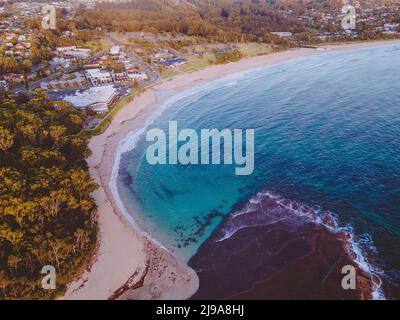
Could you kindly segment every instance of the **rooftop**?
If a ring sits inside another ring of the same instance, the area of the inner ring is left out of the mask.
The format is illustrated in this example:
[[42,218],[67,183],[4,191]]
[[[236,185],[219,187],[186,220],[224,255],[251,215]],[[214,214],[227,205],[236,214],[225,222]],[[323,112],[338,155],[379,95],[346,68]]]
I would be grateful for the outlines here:
[[115,55],[120,53],[121,47],[119,46],[113,46],[110,50],[110,54]]
[[109,99],[113,97],[117,90],[114,86],[110,85],[108,86],[96,87],[92,87],[88,89],[84,90],[75,91],[75,93],[64,97],[63,100],[70,102],[74,106],[78,108],[84,108],[91,105],[95,103],[108,103]]
[[87,69],[86,72],[91,78],[98,78],[107,77],[111,77],[110,73],[106,71],[102,71],[101,69]]

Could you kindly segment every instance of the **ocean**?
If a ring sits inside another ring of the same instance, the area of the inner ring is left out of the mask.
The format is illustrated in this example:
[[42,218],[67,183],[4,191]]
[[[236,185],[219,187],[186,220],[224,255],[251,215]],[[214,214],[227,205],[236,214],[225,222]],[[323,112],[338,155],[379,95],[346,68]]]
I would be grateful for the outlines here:
[[201,247],[221,227],[221,223],[261,193],[276,194],[296,204],[296,209],[311,208],[317,214],[328,211],[335,220],[338,228],[351,234],[359,265],[383,279],[384,285],[375,297],[399,298],[400,272],[400,45],[388,45],[378,47],[340,52],[328,52],[317,56],[302,58],[233,75],[194,88],[176,96],[174,92],[158,91],[162,112],[149,123],[147,129],[156,128],[168,130],[169,120],[177,121],[179,128],[204,129],[255,129],[255,171],[249,176],[235,176],[235,165],[149,165],[144,154],[149,144],[140,133],[132,133],[125,143],[118,170],[117,185],[120,196],[128,212],[135,212],[133,218],[137,224],[186,263],[198,254]]

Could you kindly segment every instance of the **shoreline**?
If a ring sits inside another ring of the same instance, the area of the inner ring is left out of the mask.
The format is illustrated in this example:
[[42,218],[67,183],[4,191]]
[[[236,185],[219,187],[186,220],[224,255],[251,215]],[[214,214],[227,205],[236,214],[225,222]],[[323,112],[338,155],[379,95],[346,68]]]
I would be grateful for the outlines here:
[[187,299],[195,293],[200,285],[195,271],[183,264],[175,257],[138,227],[131,216],[126,216],[114,196],[111,186],[116,157],[120,144],[133,131],[142,129],[144,124],[158,107],[155,89],[175,90],[175,96],[192,87],[234,74],[296,59],[328,53],[368,48],[385,45],[400,44],[400,40],[386,41],[320,46],[329,50],[321,50],[310,48],[300,48],[249,58],[223,65],[216,65],[188,74],[181,74],[171,79],[166,79],[146,90],[123,108],[115,117],[104,133],[91,139],[89,145],[92,154],[87,160],[92,178],[101,186],[93,194],[98,206],[99,236],[99,245],[91,266],[81,277],[69,285],[64,299]]

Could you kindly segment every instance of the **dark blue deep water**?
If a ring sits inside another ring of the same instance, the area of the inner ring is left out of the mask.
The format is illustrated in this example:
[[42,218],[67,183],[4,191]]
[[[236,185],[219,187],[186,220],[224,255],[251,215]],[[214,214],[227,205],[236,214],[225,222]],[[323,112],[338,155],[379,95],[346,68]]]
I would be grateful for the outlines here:
[[203,165],[193,166],[149,165],[144,157],[144,148],[148,145],[142,140],[134,150],[124,155],[119,178],[119,188],[125,203],[133,201],[142,209],[141,217],[134,216],[144,228],[172,250],[188,259],[209,236],[222,220],[221,216],[232,212],[238,204],[249,199],[261,190],[271,190],[285,197],[328,210],[336,214],[342,226],[352,228],[355,238],[370,261],[384,271],[384,278],[395,286],[400,282],[400,46],[393,45],[361,50],[326,54],[316,57],[305,58],[229,77],[200,88],[172,104],[150,127],[167,129],[169,120],[176,120],[179,127],[199,130],[203,128],[255,128],[255,172],[249,176],[236,176],[233,165]]

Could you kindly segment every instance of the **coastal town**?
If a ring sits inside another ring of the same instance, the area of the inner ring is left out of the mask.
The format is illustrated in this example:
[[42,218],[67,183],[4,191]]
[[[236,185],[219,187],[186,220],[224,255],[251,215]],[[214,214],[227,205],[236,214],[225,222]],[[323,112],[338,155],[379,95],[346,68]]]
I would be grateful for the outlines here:
[[0,88],[18,93],[30,92],[38,88],[45,90],[52,101],[61,100],[66,101],[86,114],[85,129],[93,129],[101,123],[107,113],[123,99],[129,100],[137,91],[180,73],[192,72],[206,67],[213,63],[223,63],[251,56],[266,54],[279,50],[283,46],[294,46],[333,41],[363,40],[367,37],[374,38],[395,38],[399,36],[400,8],[398,4],[389,2],[377,5],[367,3],[361,7],[357,1],[356,6],[359,28],[355,30],[343,30],[339,25],[345,15],[338,6],[333,12],[331,8],[305,6],[301,8],[285,3],[278,7],[277,14],[291,20],[296,19],[303,27],[294,26],[285,30],[270,31],[268,38],[273,39],[270,43],[256,41],[243,43],[202,40],[197,37],[176,33],[157,33],[145,31],[135,32],[109,32],[97,26],[91,30],[81,30],[67,26],[63,27],[57,42],[67,44],[63,45],[52,44],[47,47],[41,47],[44,43],[36,43],[39,37],[32,27],[35,21],[42,19],[42,9],[45,4],[53,5],[62,17],[64,24],[75,21],[77,10],[94,10],[97,5],[95,1],[83,1],[63,0],[34,2],[16,1],[0,3]]
[[[5,19],[0,22],[0,63],[8,72],[0,72],[0,88],[4,90],[10,90],[16,93],[28,93],[38,88],[46,91],[49,98],[54,101],[63,100],[85,113],[87,120],[85,124],[85,129],[95,128],[103,119],[104,114],[113,108],[124,97],[132,97],[133,93],[155,83],[160,80],[160,69],[170,70],[187,62],[177,51],[160,49],[150,55],[151,63],[145,63],[148,55],[140,57],[144,53],[140,49],[135,52],[128,49],[112,36],[103,34],[94,40],[91,46],[83,45],[58,46],[53,49],[47,48],[46,57],[36,64],[36,54],[32,46],[32,41],[35,36],[32,29],[22,22],[31,17],[41,17],[41,9],[44,3],[33,5],[27,2],[16,2],[11,8]],[[74,1],[48,2],[54,4],[57,10],[65,10],[67,19],[73,18],[74,6]],[[76,35],[70,31],[66,31],[61,35],[67,39],[73,39]],[[152,36],[138,33],[136,39],[144,41]],[[0,14],[5,14],[5,6],[1,6]],[[20,65],[27,67],[21,71]],[[90,8],[90,3],[84,7]]]
[[[385,278],[374,271],[385,268],[398,271],[400,263],[392,244],[399,241],[397,232],[398,185],[398,159],[394,157],[397,105],[400,34],[400,4],[398,0],[69,0],[0,0],[0,300],[83,299],[114,300],[267,298],[361,300],[400,297],[397,272]],[[343,263],[354,269],[357,291],[345,290],[342,285]],[[54,270],[57,285],[44,284],[45,270]],[[149,148],[162,160],[148,161],[148,136],[157,138]],[[226,168],[234,163],[235,172],[245,168],[246,180],[230,174]],[[391,244],[385,248],[370,245],[376,238]],[[165,133],[154,126],[170,123]],[[179,144],[168,138],[167,133],[178,138]],[[368,264],[377,252],[384,254]],[[233,156],[224,153],[233,146]],[[380,216],[382,207],[388,215]]]

